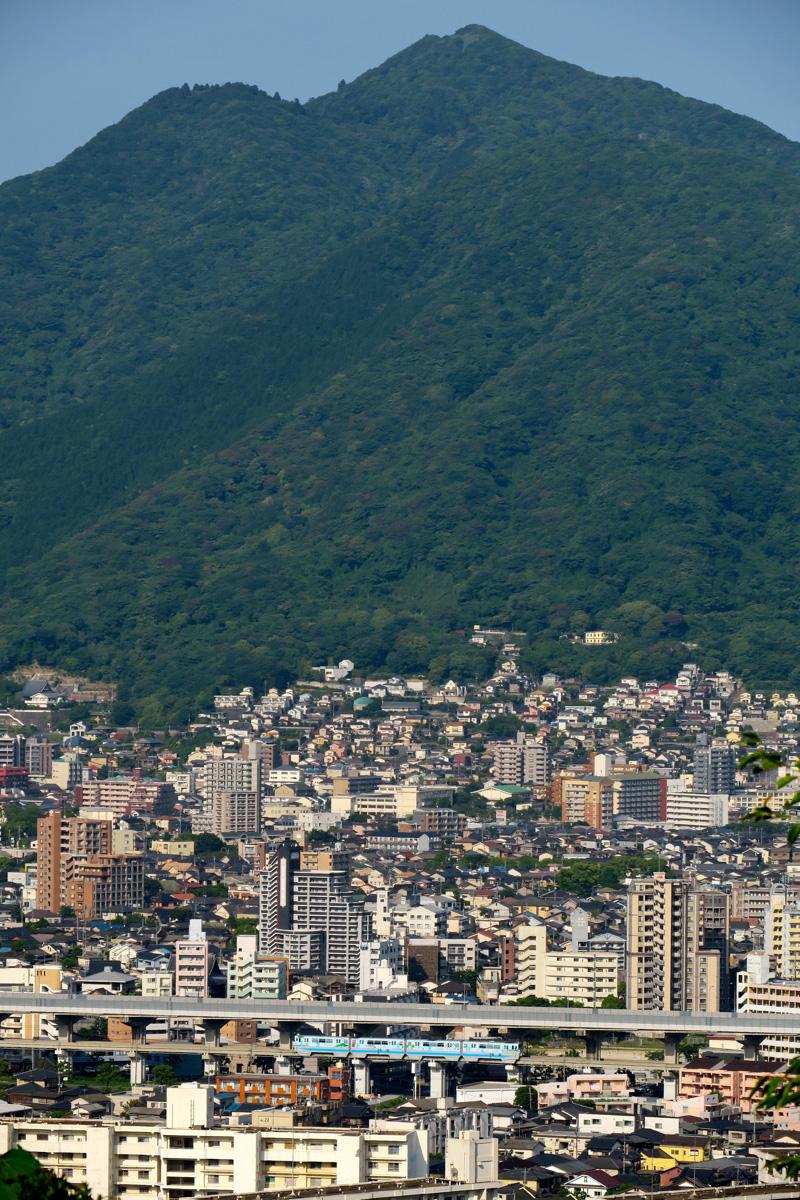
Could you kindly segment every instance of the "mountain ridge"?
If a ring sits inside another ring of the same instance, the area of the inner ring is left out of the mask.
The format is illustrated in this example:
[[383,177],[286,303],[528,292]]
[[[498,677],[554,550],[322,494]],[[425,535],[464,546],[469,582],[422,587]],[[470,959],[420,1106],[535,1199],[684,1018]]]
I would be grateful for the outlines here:
[[[792,515],[798,510],[792,473],[756,450],[779,439],[789,462],[800,456],[800,428],[795,410],[799,191],[795,145],[743,118],[710,114],[701,102],[674,103],[660,86],[611,82],[466,27],[461,42],[427,38],[341,90],[300,107],[240,84],[170,90],[136,111],[143,138],[131,143],[124,122],[50,183],[38,180],[39,208],[18,220],[29,241],[5,252],[6,310],[17,323],[6,340],[24,371],[7,366],[0,511],[3,532],[0,655],[7,666],[39,658],[117,678],[153,720],[205,700],[211,687],[249,677],[285,678],[313,661],[346,653],[366,669],[481,672],[487,661],[457,633],[475,621],[507,621],[530,632],[527,662],[599,676],[623,669],[666,673],[687,654],[681,640],[700,641],[705,660],[785,682],[797,641]],[[618,646],[579,652],[558,636],[587,622],[611,624],[625,634]],[[545,72],[570,81],[536,90],[533,118],[529,80]],[[48,256],[48,275],[25,256],[25,244]],[[640,116],[670,136],[641,136]]]

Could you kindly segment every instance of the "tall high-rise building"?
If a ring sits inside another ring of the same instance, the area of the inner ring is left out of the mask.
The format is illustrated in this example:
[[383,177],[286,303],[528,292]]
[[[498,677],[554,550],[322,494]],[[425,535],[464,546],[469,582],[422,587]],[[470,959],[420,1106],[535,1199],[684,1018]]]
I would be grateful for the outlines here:
[[143,860],[139,854],[118,854],[113,852],[113,818],[111,813],[65,817],[55,810],[37,820],[37,908],[57,913],[62,905],[70,905],[81,919],[89,919],[106,912],[130,911],[143,908],[144,899],[144,879]]
[[89,920],[106,914],[140,910],[144,905],[144,866],[142,857],[137,854],[88,855],[84,858],[73,856],[66,858],[63,870],[63,902],[72,908],[81,920]]
[[204,771],[205,797],[204,814],[206,827],[219,837],[261,833],[261,800],[264,771],[264,752],[268,748],[259,742],[247,740],[243,743],[241,754],[211,759],[206,763]]
[[66,817],[57,809],[37,820],[37,907],[49,912],[58,912],[62,904],[66,903],[64,891],[65,883],[64,873],[67,861],[73,858],[85,859],[91,857],[109,855],[112,850],[113,820],[110,813],[101,818],[91,818],[86,816]]
[[51,775],[53,759],[51,743],[43,735],[34,735],[26,739],[25,748],[25,764],[32,779],[46,779]]
[[694,771],[693,790],[699,793],[730,794],[735,788],[736,757],[734,748],[723,739],[709,740],[708,734],[698,734],[694,755]]
[[16,767],[25,765],[25,739],[18,735],[14,736],[4,732],[0,737],[0,767]]
[[189,925],[187,937],[176,941],[174,950],[175,996],[201,998],[208,995],[208,983],[210,971],[210,955],[209,944],[200,919],[191,919]]
[[292,971],[335,974],[352,984],[359,984],[361,944],[369,939],[370,923],[362,902],[353,894],[347,870],[333,868],[335,859],[305,863],[299,847],[293,841],[285,841],[270,855],[260,879],[259,945],[263,953],[286,956]]
[[665,875],[658,873],[649,878],[631,880],[628,887],[627,908],[627,1005],[633,1010],[708,1012],[726,1011],[730,1005],[729,982],[729,896],[712,888],[701,888],[689,880],[667,879]]
[[261,799],[259,790],[222,790],[214,793],[211,802],[211,832],[220,837],[249,835],[259,833],[261,829]]
[[209,759],[205,764],[204,773],[205,789],[207,794],[217,790],[234,791],[256,791],[260,793],[263,777],[263,757],[260,743],[250,740],[244,740],[240,754]]
[[797,887],[777,886],[771,889],[763,923],[763,942],[764,952],[769,955],[773,972],[778,978],[786,980],[800,980],[800,891]]
[[656,824],[664,822],[666,818],[667,790],[667,778],[652,772],[640,772],[636,771],[612,776],[612,811],[615,819],[625,819],[643,824]]
[[546,740],[539,739],[520,731],[513,741],[504,741],[496,743],[494,747],[494,776],[497,783],[516,785],[530,785],[537,788],[545,788],[551,781],[551,760],[549,744]]
[[543,739],[536,739],[518,733],[516,741],[521,742],[522,758],[522,784],[531,785],[538,788],[543,788],[549,785],[551,778],[551,758],[549,742]]
[[613,803],[612,783],[610,779],[573,772],[562,772],[554,776],[551,786],[551,802],[561,808],[561,822],[566,825],[585,824],[598,831],[610,829],[612,823]]

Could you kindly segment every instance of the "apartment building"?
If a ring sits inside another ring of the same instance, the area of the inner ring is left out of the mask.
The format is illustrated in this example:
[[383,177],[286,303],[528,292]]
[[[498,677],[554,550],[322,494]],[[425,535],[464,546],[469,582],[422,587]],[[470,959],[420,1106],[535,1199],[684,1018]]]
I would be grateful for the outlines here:
[[666,822],[673,828],[683,830],[717,828],[722,828],[728,824],[729,816],[729,796],[725,794],[702,793],[687,789],[683,786],[673,787],[673,783],[680,785],[680,781],[668,780],[666,801]]
[[357,986],[360,978],[360,945],[369,939],[370,922],[361,900],[353,894],[347,871],[334,869],[307,869],[299,847],[294,841],[285,841],[271,854],[260,877],[259,923],[259,946],[263,953],[288,958],[290,970],[335,974]]
[[237,999],[263,998],[272,1000],[286,999],[288,982],[288,962],[286,958],[260,953],[258,949],[258,939],[256,935],[238,935],[235,953],[227,964],[227,997]]
[[763,925],[767,910],[769,909],[772,890],[769,885],[763,885],[756,880],[733,880],[730,890],[731,904],[731,919],[753,921]]
[[113,820],[110,812],[96,818],[83,815],[75,817],[65,817],[58,809],[37,820],[37,907],[49,912],[57,912],[64,902],[64,867],[70,858],[84,858],[109,855],[112,851]]
[[613,801],[612,784],[609,778],[569,772],[563,772],[554,776],[551,786],[551,802],[561,809],[561,820],[564,825],[585,824],[598,831],[611,828],[613,812]]
[[261,828],[262,809],[260,792],[253,790],[220,790],[214,792],[210,802],[210,832],[221,838],[259,834]]
[[334,793],[331,798],[331,812],[341,818],[353,814],[378,817],[385,816],[396,820],[409,818],[418,810],[424,809],[434,803],[450,804],[455,790],[452,786],[438,785],[388,784],[379,786],[373,793]]
[[799,889],[779,886],[770,890],[769,901],[764,914],[764,950],[771,956],[773,973],[781,978],[791,980],[800,978],[800,893]]
[[163,1125],[108,1118],[97,1121],[31,1118],[0,1121],[0,1154],[18,1146],[31,1152],[42,1165],[73,1184],[85,1184],[93,1195],[126,1200],[183,1200],[188,1197],[249,1194],[266,1190],[293,1190],[421,1178],[428,1174],[427,1138],[409,1123],[392,1122],[389,1128],[343,1129],[328,1127],[293,1127],[290,1114],[264,1112],[264,1124],[247,1126],[215,1124],[212,1086],[192,1083],[168,1089],[166,1117]]
[[589,1007],[598,1007],[607,996],[616,995],[621,976],[619,955],[615,952],[570,949],[549,951],[547,926],[537,918],[517,927],[515,952],[517,993],[522,997],[535,995],[548,1000],[563,999]]
[[174,948],[175,995],[181,997],[204,997],[208,995],[208,982],[211,966],[210,948],[200,920],[192,919],[189,923],[188,936],[176,942]]
[[47,779],[51,776],[53,762],[52,745],[44,735],[34,735],[27,738],[25,745],[25,764],[32,779]]
[[694,755],[694,773],[693,788],[697,793],[730,794],[735,789],[736,761],[735,748],[724,739],[710,739],[707,734],[698,734]]
[[287,1075],[283,1074],[252,1074],[243,1073],[219,1075],[215,1078],[214,1085],[217,1095],[228,1099],[233,1098],[237,1103],[265,1107],[283,1107],[324,1104],[329,1104],[331,1097],[331,1089],[328,1075],[307,1073]]
[[649,825],[662,823],[666,819],[667,797],[667,778],[654,772],[628,771],[611,776],[612,802],[612,813],[615,821],[626,821]]
[[38,908],[57,913],[62,905],[71,906],[80,919],[91,919],[105,912],[123,912],[142,909],[144,894],[144,864],[140,855],[115,853],[113,818],[111,812],[86,810],[75,817],[64,817],[60,811],[56,810],[37,820],[37,880],[36,903]]
[[[49,993],[61,993],[63,971],[59,965],[46,964],[34,966],[0,967],[0,1005],[2,1005],[2,995],[7,992],[28,991],[38,994]],[[51,1017],[37,1013],[13,1013],[0,1021],[0,1038],[43,1038],[56,1040],[58,1034],[56,1021]]]
[[609,996],[616,996],[620,981],[619,958],[617,954],[588,951],[566,951],[549,951],[544,958],[544,985],[543,998],[550,1000],[563,998],[588,1008],[600,1007],[603,1000]]
[[716,1094],[721,1103],[734,1106],[741,1110],[742,1115],[749,1115],[757,1108],[759,1097],[759,1085],[764,1077],[781,1073],[784,1067],[769,1061],[750,1061],[739,1058],[728,1058],[709,1056],[689,1063],[679,1070],[678,1099],[689,1099],[706,1094]]
[[262,744],[252,741],[245,741],[242,746],[241,753],[234,755],[229,754],[208,759],[203,770],[203,782],[205,795],[211,795],[216,791],[254,791],[260,794],[264,780],[265,758],[262,752]]
[[415,812],[414,817],[415,823],[421,832],[433,835],[444,841],[450,841],[461,835],[466,827],[467,819],[465,815],[448,808],[433,808]]
[[[800,980],[777,979],[772,973],[770,955],[764,952],[747,955],[745,970],[738,973],[736,980],[736,1011],[742,1013],[757,1013],[800,1016]],[[798,1021],[798,1032],[794,1034],[781,1034],[766,1036],[761,1045],[761,1055],[765,1058],[793,1058],[800,1054],[800,1021]]]
[[519,732],[513,741],[502,741],[494,743],[493,752],[494,759],[493,774],[497,783],[516,785],[529,785],[535,788],[546,788],[551,781],[551,759],[549,743],[543,739],[533,737],[523,732]]
[[73,909],[80,920],[89,920],[107,913],[116,913],[142,910],[144,903],[144,863],[141,855],[91,855],[85,858],[71,857],[67,859],[62,872],[64,903]]
[[130,776],[116,776],[83,782],[75,788],[75,799],[80,806],[102,807],[116,816],[127,816],[134,812],[152,812],[161,801],[168,802],[175,799],[175,791],[171,784],[158,780],[147,780],[143,778],[141,770],[136,767]]
[[629,882],[627,901],[627,1004],[633,1010],[712,1012],[728,1010],[730,1003],[728,980],[729,934],[729,896],[710,888],[699,888],[689,879],[675,880],[658,873],[647,879],[634,879]]

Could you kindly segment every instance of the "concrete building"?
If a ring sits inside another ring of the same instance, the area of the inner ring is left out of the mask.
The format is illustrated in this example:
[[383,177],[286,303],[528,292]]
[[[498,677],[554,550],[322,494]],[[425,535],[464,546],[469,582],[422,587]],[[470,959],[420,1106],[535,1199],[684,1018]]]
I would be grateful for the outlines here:
[[[259,834],[261,830],[262,812],[261,804],[267,757],[267,744],[251,740],[244,740],[240,754],[209,758],[204,767],[202,788],[204,800],[193,824],[194,831],[206,830],[220,837]],[[270,753],[269,766],[273,763]]]
[[609,829],[612,823],[613,807],[612,783],[608,778],[570,772],[563,772],[554,776],[551,786],[551,802],[561,808],[561,822],[566,825],[585,824],[598,831]]
[[109,778],[86,781],[75,787],[75,799],[80,806],[100,807],[117,816],[127,816],[134,812],[152,812],[161,801],[170,802],[176,797],[173,785],[157,780],[147,780],[143,778],[141,770],[136,767],[130,776],[114,776]]
[[776,1059],[793,1058],[800,1054],[800,980],[777,978],[772,974],[770,956],[765,953],[755,953],[747,955],[745,971],[738,972],[736,982],[736,1012],[798,1015],[798,1034],[774,1035],[767,1036],[762,1043],[760,1052],[763,1057]]
[[435,802],[451,803],[455,788],[448,785],[386,784],[369,793],[334,793],[331,798],[331,812],[340,817],[346,817],[352,814],[377,817],[385,816],[396,820],[409,818],[418,810],[424,809]]
[[141,911],[144,905],[144,862],[140,855],[109,854],[105,855],[91,855],[85,858],[71,857],[66,860],[63,871],[63,891],[64,903],[75,911],[77,917],[83,920],[89,920],[107,913],[120,913],[132,911]]
[[736,755],[735,748],[724,739],[709,739],[708,734],[698,734],[694,755],[694,773],[693,790],[699,793],[730,794],[735,789]]
[[65,818],[58,809],[37,820],[37,907],[49,912],[57,912],[64,902],[64,869],[67,861],[72,858],[84,858],[111,853],[113,827],[112,815],[106,812],[100,819],[83,815]]
[[25,745],[25,764],[32,779],[46,779],[51,776],[53,762],[52,745],[44,735],[35,735],[27,738]]
[[[30,991],[37,994],[60,993],[63,985],[63,974],[60,966],[47,964],[38,966],[0,967],[0,999],[4,993],[18,991]],[[37,1013],[16,1013],[8,1016],[0,1024],[0,1038],[42,1038],[55,1040],[58,1036],[57,1022],[50,1017]]]
[[497,783],[516,785],[527,785],[542,789],[549,785],[551,778],[551,756],[548,742],[519,731],[513,741],[503,741],[495,743],[493,751],[494,756],[493,775]]
[[646,879],[634,879],[629,882],[627,902],[627,1005],[632,1010],[713,1012],[729,1009],[728,969],[729,923],[729,898],[726,893],[696,887],[691,880],[668,879],[661,873]]
[[227,964],[227,997],[238,999],[258,998],[271,999],[286,999],[288,983],[288,962],[286,958],[260,953],[258,949],[258,939],[256,935],[238,935],[235,953]]
[[346,870],[308,869],[304,866],[299,846],[291,841],[285,841],[271,854],[260,877],[259,942],[261,952],[288,958],[290,970],[334,974],[355,985],[360,982],[360,953],[362,943],[369,940],[370,923],[362,901],[354,896]]
[[359,987],[361,991],[368,991],[384,989],[395,983],[401,978],[406,979],[407,959],[406,943],[405,939],[390,936],[363,943],[360,950],[360,970]]
[[252,1126],[217,1124],[213,1111],[213,1087],[192,1083],[168,1089],[165,1123],[129,1121],[111,1117],[95,1121],[39,1118],[0,1120],[0,1154],[18,1146],[30,1151],[42,1165],[73,1184],[85,1184],[93,1195],[121,1200],[175,1200],[196,1196],[241,1195],[267,1190],[294,1190],[424,1178],[428,1173],[428,1151],[424,1133],[405,1122],[386,1122],[388,1128],[340,1129],[327,1126],[294,1127],[291,1114],[267,1111],[253,1116]]
[[211,967],[210,948],[200,920],[191,919],[189,923],[188,937],[175,942],[174,953],[175,995],[181,997],[203,997],[208,995],[208,980]]
[[667,778],[652,772],[640,772],[636,771],[613,776],[611,780],[612,794],[612,813],[615,821],[627,821],[643,824],[661,824],[666,818],[667,796]]
[[217,791],[240,791],[261,793],[264,774],[264,761],[263,744],[253,741],[244,741],[240,754],[211,758],[206,762],[203,773],[204,793],[210,797]]
[[534,918],[516,929],[516,986],[518,996],[537,996],[548,1000],[563,999],[589,1007],[598,1007],[607,996],[616,995],[621,977],[619,955],[615,952],[600,952],[588,950],[548,950],[548,927],[539,919]]
[[729,817],[729,796],[725,794],[702,793],[686,789],[679,780],[667,780],[666,823],[676,829],[681,830],[719,828],[727,826]]
[[764,950],[770,955],[773,973],[780,978],[789,980],[800,979],[800,892],[795,888],[779,886],[770,890],[769,900],[764,917]]
[[722,1104],[732,1105],[740,1109],[743,1115],[749,1115],[756,1109],[759,1099],[759,1085],[763,1077],[783,1072],[783,1066],[771,1061],[748,1061],[741,1058],[729,1058],[708,1056],[689,1063],[679,1070],[678,1099],[689,1099],[705,1094],[715,1094]]
[[220,790],[214,792],[210,802],[211,817],[210,822],[210,832],[221,838],[257,834],[261,831],[261,800],[260,791],[252,790]]
[[64,817],[60,811],[56,810],[37,820],[37,907],[56,914],[62,905],[71,906],[80,919],[89,919],[106,912],[121,912],[141,910],[144,898],[144,865],[140,854],[115,854],[113,819],[111,812],[83,810],[77,817]]

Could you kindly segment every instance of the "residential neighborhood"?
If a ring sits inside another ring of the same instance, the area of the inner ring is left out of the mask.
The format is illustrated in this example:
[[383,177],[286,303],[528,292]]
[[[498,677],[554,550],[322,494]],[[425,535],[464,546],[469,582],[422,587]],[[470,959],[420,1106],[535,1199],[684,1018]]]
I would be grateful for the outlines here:
[[[610,688],[521,672],[513,632],[477,629],[471,636],[497,647],[497,668],[485,681],[365,678],[347,657],[288,687],[224,691],[184,729],[144,730],[112,722],[113,696],[99,688],[88,702],[48,676],[27,678],[1,720],[2,903],[0,1148],[31,1147],[43,1163],[103,1196],[216,1195],[378,1181],[398,1173],[406,1180],[456,1172],[477,1188],[591,1196],[781,1182],[773,1162],[800,1145],[800,1100],[770,1109],[758,1104],[765,1080],[781,1078],[800,1049],[800,871],[780,821],[748,822],[747,815],[780,793],[797,752],[800,697],[749,692],[733,675],[687,662],[673,681],[622,679]],[[655,1013],[796,1016],[788,1031],[653,1036],[645,1022]],[[537,1029],[536,1016],[547,1008],[624,1013],[624,1031],[590,1036],[564,1023]],[[67,1022],[55,1012],[14,1012],[14,993],[88,998],[83,1017]],[[194,1150],[186,1178],[172,1176],[167,1148],[191,1126]],[[288,1040],[269,1011],[315,1004],[318,1021],[294,1021]],[[201,1004],[228,998],[232,1011],[208,1044]],[[774,759],[758,773],[739,764],[756,736]],[[358,1005],[396,1005],[396,1022],[364,1025]],[[124,1018],[125,997],[164,1006],[159,1019]],[[502,1008],[530,1013],[530,1029],[504,1033]],[[130,1169],[120,1147],[135,1137],[146,1149]],[[200,1017],[170,1017],[170,1004],[196,1001]],[[344,1001],[352,1035],[325,1014]],[[232,1153],[209,1161],[205,1147],[223,1143]],[[309,1154],[324,1128],[329,1154]],[[427,1004],[437,1023],[426,1028],[418,1007]],[[253,1014],[239,1020],[233,1010],[246,1001]],[[275,1147],[292,1145],[291,1164]]]

